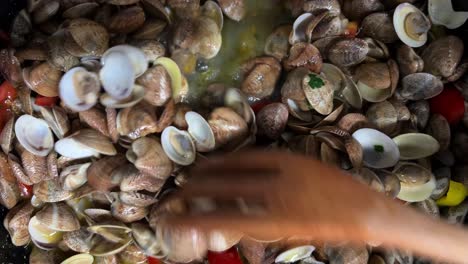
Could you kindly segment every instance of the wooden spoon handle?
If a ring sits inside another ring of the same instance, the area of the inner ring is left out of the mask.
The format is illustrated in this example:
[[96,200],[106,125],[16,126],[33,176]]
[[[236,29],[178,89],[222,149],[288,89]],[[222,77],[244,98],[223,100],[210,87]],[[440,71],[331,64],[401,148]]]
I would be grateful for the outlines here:
[[[381,240],[385,245],[400,248],[407,249],[417,254],[446,261],[461,263],[466,263],[468,260],[468,230],[441,221],[427,216],[419,212],[412,208],[404,207],[398,204],[393,203],[385,214],[386,218],[379,217],[380,223],[374,222],[375,226],[379,229],[373,229],[377,232],[370,236]],[[376,216],[373,221],[379,221]]]

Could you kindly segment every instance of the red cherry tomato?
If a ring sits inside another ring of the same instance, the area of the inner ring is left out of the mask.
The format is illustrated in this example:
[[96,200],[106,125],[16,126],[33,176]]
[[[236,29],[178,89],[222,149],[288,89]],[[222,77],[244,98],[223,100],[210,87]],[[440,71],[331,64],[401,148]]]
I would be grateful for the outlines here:
[[208,254],[208,258],[209,264],[242,264],[242,262],[236,247],[233,247],[228,250],[223,252],[213,252],[209,251]]
[[463,94],[455,88],[451,87],[446,87],[440,94],[430,99],[430,109],[432,113],[440,114],[446,118],[448,122],[452,125],[456,124],[463,118],[465,110]]
[[16,90],[7,80],[0,85],[0,101],[3,102],[8,99],[12,101],[17,98],[17,94]]
[[24,198],[28,198],[32,197],[33,191],[33,186],[24,184],[20,182],[18,182],[19,190],[20,188],[21,196]]
[[161,261],[159,259],[149,256],[148,255],[147,260],[148,264],[161,264]]
[[36,105],[41,106],[50,107],[54,106],[57,102],[58,101],[58,97],[47,97],[39,95],[37,95],[35,102]]

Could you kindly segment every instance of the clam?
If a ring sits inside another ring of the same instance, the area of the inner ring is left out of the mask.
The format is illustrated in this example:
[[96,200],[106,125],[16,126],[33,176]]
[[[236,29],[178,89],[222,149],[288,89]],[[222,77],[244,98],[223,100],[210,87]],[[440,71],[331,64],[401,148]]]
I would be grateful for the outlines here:
[[275,263],[291,263],[296,262],[311,256],[312,252],[316,249],[315,248],[314,246],[299,246],[301,247],[296,247],[285,251],[278,255],[275,260]]
[[215,146],[215,137],[211,127],[205,119],[199,114],[190,110],[189,112],[185,113],[185,119],[188,127],[187,131],[190,135],[195,145],[197,151],[202,152],[207,152],[213,150]]
[[162,20],[150,18],[146,19],[145,23],[139,29],[134,32],[133,37],[134,39],[143,40],[151,40],[163,32],[167,25],[167,22]]
[[50,178],[50,175],[48,174],[47,161],[46,157],[39,156],[32,153],[26,150],[21,153],[21,160],[25,171],[29,179],[32,183],[36,184],[46,179],[46,178]]
[[[173,165],[170,159],[171,157],[165,147],[165,132],[163,132],[161,140],[162,141],[162,145],[155,139],[148,137],[143,137],[134,141],[126,154],[128,160],[134,164],[136,168],[140,170],[143,173],[156,178],[163,180],[167,179],[170,175],[173,169]],[[176,151],[175,143],[168,143],[173,147],[173,151]],[[177,140],[177,138],[173,138],[172,140]],[[183,152],[181,152],[182,156]]]
[[256,118],[259,131],[259,134],[263,134],[272,139],[276,139],[280,137],[281,134],[285,129],[289,114],[288,109],[284,104],[280,103],[274,103],[269,105],[268,105],[261,109],[258,113]]
[[147,255],[137,246],[133,243],[130,244],[130,245],[126,247],[123,251],[118,254],[118,261],[122,263],[147,263],[147,259],[148,259]]
[[[169,158],[176,163],[182,165],[189,165],[195,161],[196,155],[196,147],[189,133],[178,129],[172,126],[168,126],[170,127],[165,128],[161,136],[161,141],[164,151]],[[215,131],[213,128],[213,134]]]
[[83,254],[77,254],[70,257],[61,262],[60,264],[93,264],[94,262],[94,258],[92,255],[85,253],[81,253]]
[[289,56],[283,61],[283,65],[285,69],[289,71],[295,68],[300,67],[304,67],[308,69],[313,72],[320,73],[322,66],[322,58],[319,51],[316,47],[309,43],[301,42],[293,44],[289,52]]
[[396,197],[400,191],[400,181],[396,175],[392,172],[385,170],[377,170],[375,172],[384,186],[384,193],[388,196],[392,197]]
[[419,100],[428,99],[433,97],[441,93],[443,89],[443,85],[441,81],[435,76],[431,74],[427,73],[416,73],[405,76],[402,80],[402,87],[399,94],[405,99],[414,100]]
[[34,11],[32,17],[34,22],[38,24],[46,21],[57,13],[60,7],[60,2],[58,1],[53,0],[38,6]]
[[310,20],[305,29],[305,32],[307,40],[314,40],[323,38],[329,36],[336,36],[341,34],[344,28],[341,20],[339,16],[328,11],[322,11],[316,15]]
[[122,203],[138,207],[144,207],[149,206],[157,202],[158,201],[155,197],[154,195],[151,195],[140,192],[119,192],[119,198]]
[[109,43],[109,35],[105,27],[104,27],[98,23],[91,20],[81,18],[77,18],[70,21],[66,29],[69,34],[68,41],[65,42],[65,49],[73,55],[72,48],[77,48],[83,53],[80,55],[84,55],[101,56],[105,52],[108,47]]
[[431,136],[426,134],[420,133],[405,133],[393,138],[393,140],[397,145],[399,149],[400,155],[400,160],[408,160],[419,159],[423,158],[428,157],[436,153],[439,149],[439,144],[437,140]]
[[361,145],[363,150],[363,161],[365,165],[371,168],[385,168],[394,166],[398,162],[400,155],[398,147],[394,141],[390,138],[384,134],[374,129],[367,128],[363,128],[354,132],[352,135]]
[[224,14],[231,19],[235,21],[239,21],[243,19],[246,13],[246,5],[244,0],[235,0],[231,1],[227,0],[222,0],[218,1],[221,8]]
[[65,18],[71,19],[89,16],[89,15],[94,13],[99,6],[99,4],[90,2],[79,4],[69,8],[62,13],[62,16]]
[[62,108],[55,106],[51,108],[49,108],[41,107],[40,109],[42,116],[49,126],[50,128],[59,139],[61,139],[68,133],[70,129],[70,125],[67,114]]
[[72,191],[79,188],[87,182],[87,174],[86,172],[89,167],[92,163],[85,163],[83,164],[73,165],[65,168],[61,171],[60,176],[62,183],[63,189],[66,190]]
[[166,50],[165,46],[158,41],[153,39],[149,39],[151,40],[146,40],[135,42],[135,46],[142,50],[145,54],[146,58],[150,63],[155,61],[159,58],[164,56],[166,54]]
[[239,242],[243,236],[243,234],[239,232],[234,231],[218,230],[213,230],[207,233],[208,245],[208,250],[218,252],[226,251],[227,250],[239,243]]
[[73,193],[69,191],[63,189],[60,182],[58,178],[54,178],[56,179],[46,180],[42,181],[34,185],[33,192],[37,199],[41,201],[49,203],[53,203],[67,200],[73,197]]
[[62,72],[53,67],[50,63],[46,62],[33,67],[32,69],[28,68],[23,69],[23,78],[26,85],[32,90],[43,96],[49,97],[53,97],[58,96],[59,93],[58,88],[60,79],[62,76]]
[[120,177],[123,179],[120,183],[120,190],[126,192],[137,191],[142,190],[146,190],[150,192],[156,192],[160,190],[163,185],[165,181],[142,173],[137,170],[134,166],[130,165],[126,165],[120,167],[114,172],[116,177]]
[[338,66],[345,67],[356,65],[362,62],[366,57],[369,51],[369,47],[366,41],[356,38],[351,39],[343,39],[335,42],[329,46],[327,54],[327,58],[334,64]]
[[435,176],[429,171],[421,166],[414,163],[400,163],[395,167],[394,172],[400,180],[400,184],[401,188],[399,193],[397,197],[401,200],[411,202],[415,202],[422,201],[430,197],[436,186]]
[[172,91],[172,96],[176,102],[176,103],[181,101],[184,97],[184,93],[185,93],[184,89],[183,80],[184,80],[178,65],[172,59],[165,57],[161,57],[157,59],[156,59],[153,64],[156,65],[160,65],[165,68],[170,78]]
[[442,77],[447,78],[454,74],[462,58],[463,53],[464,49],[464,45],[461,39],[455,36],[450,35],[445,37],[438,39],[434,41],[424,50],[422,54],[422,58],[424,62],[424,71]]
[[424,67],[424,61],[420,56],[416,54],[412,47],[403,44],[399,46],[397,50],[396,59],[398,63],[400,72],[402,76],[404,76],[418,72],[422,71]]
[[62,78],[59,85],[60,93],[60,97],[63,103],[69,108],[74,111],[78,112],[87,110],[93,107],[97,103],[98,95],[100,88],[99,78],[95,73],[89,72],[83,67],[77,67],[68,71]]
[[148,69],[143,75],[136,80],[137,83],[145,87],[144,100],[152,105],[159,106],[163,106],[172,96],[172,80],[170,76],[164,66],[158,65]]
[[11,167],[12,173],[17,179],[20,182],[27,185],[32,185],[34,184],[26,173],[22,166],[20,161],[17,157],[10,153],[9,155],[8,153],[8,163]]
[[244,76],[243,81],[241,85],[241,89],[247,96],[251,96],[255,98],[262,99],[270,96],[273,92],[280,75],[281,70],[281,66],[275,58],[271,57],[259,57],[251,60],[247,62],[241,66]]
[[135,31],[141,27],[144,23],[146,18],[145,13],[141,7],[137,6],[134,6],[122,9],[110,18],[108,27],[110,31],[114,33],[127,34]]
[[31,237],[32,242],[38,247],[45,250],[49,250],[57,246],[59,242],[60,242],[62,238],[63,232],[58,231],[50,229],[45,225],[38,221],[36,216],[33,216],[30,220],[28,226],[28,230]]
[[328,10],[330,13],[335,14],[339,14],[341,11],[339,1],[335,0],[319,0],[317,1],[305,1],[303,4],[302,8],[305,12],[309,12],[313,13],[316,12],[320,12],[324,10]]
[[13,130],[13,129],[15,122],[14,116],[7,121],[2,130],[0,133],[0,145],[4,153],[7,154],[12,150],[14,138],[15,138],[15,134]]
[[[125,54],[129,59],[133,68],[135,74],[135,78],[141,76],[148,68],[148,60],[144,52],[140,49],[136,47],[128,45],[119,45],[111,48],[106,51],[102,56],[101,61],[104,66],[108,63],[112,63],[112,52],[119,52]],[[111,57],[111,61],[107,60]]]
[[398,5],[393,15],[393,23],[397,34],[401,41],[407,45],[411,47],[419,47],[425,44],[427,40],[427,34],[431,27],[431,23],[430,21],[423,12],[414,6],[408,3],[403,3]]
[[427,133],[435,138],[438,142],[440,146],[440,150],[442,151],[447,150],[450,144],[451,138],[451,134],[450,125],[445,117],[439,114],[433,114],[429,120],[427,127]]
[[111,108],[124,108],[131,107],[135,105],[140,102],[144,98],[145,94],[145,88],[139,85],[134,85],[130,96],[127,98],[121,100],[117,100],[107,93],[102,94],[100,97],[100,103],[106,107]]
[[425,100],[419,100],[409,104],[408,107],[411,112],[412,116],[412,121],[414,121],[419,129],[424,129],[426,126],[428,122],[430,115],[429,103]]
[[363,264],[368,262],[369,254],[368,249],[364,246],[357,246],[359,245],[354,246],[346,245],[347,244],[334,247],[328,246],[324,249],[328,259],[331,263],[340,263],[341,260],[343,264],[344,263],[350,263]]
[[79,229],[80,225],[79,221],[72,208],[62,202],[57,203],[48,203],[39,211],[35,215],[36,220],[42,225],[46,226],[49,229],[57,231],[74,231]]
[[367,63],[359,65],[356,71],[355,76],[358,81],[372,88],[377,89],[386,89],[391,86],[390,69],[386,63],[375,62],[377,63]]
[[116,219],[125,223],[129,223],[137,221],[143,219],[148,213],[148,208],[146,207],[142,207],[130,205],[124,203],[117,199],[116,201],[112,202],[111,207],[111,212],[112,216],[116,218]]
[[436,218],[439,218],[440,216],[439,208],[436,203],[433,199],[430,198],[423,201],[415,203],[416,207],[417,208],[426,213]]
[[453,7],[451,2],[447,2],[432,0],[428,1],[428,10],[429,16],[432,22],[436,25],[442,25],[450,29],[454,29],[459,27],[463,25],[468,18],[467,12],[454,11]]
[[386,8],[385,7],[382,2],[383,1],[377,0],[353,0],[344,2],[342,7],[344,15],[350,19],[351,20],[360,20],[372,13],[382,11]]
[[108,137],[110,136],[107,121],[106,114],[101,110],[97,108],[91,108],[91,109],[84,111],[79,112],[79,119],[83,122],[85,123],[92,128],[96,130],[102,134]]
[[[115,109],[111,108],[106,108],[105,111],[106,113],[107,129],[109,132],[109,136],[111,139],[113,143],[116,143],[118,141],[119,135],[117,128],[117,112]],[[98,127],[97,129],[96,127],[95,129],[99,131]]]
[[302,86],[303,91],[308,102],[312,108],[320,114],[327,115],[331,113],[333,109],[333,88],[331,84],[327,79],[320,75],[314,73],[310,73],[303,79]]
[[97,190],[102,191],[108,191],[115,187],[119,186],[124,176],[128,175],[123,175],[117,172],[120,166],[125,166],[125,157],[120,155],[111,157],[105,157],[94,162],[91,165],[87,170],[87,174],[88,184]]
[[[118,238],[118,241],[107,240],[110,237],[105,237],[101,235],[95,235],[91,240],[91,248],[89,252],[92,255],[96,257],[101,257],[113,255],[123,251],[132,241],[132,239],[128,231],[123,231],[127,229],[117,228],[113,228],[106,231],[113,235],[113,237]],[[104,231],[98,231],[98,234],[104,232]]]
[[314,16],[310,13],[305,13],[299,16],[298,16],[296,20],[294,21],[292,31],[290,32],[289,39],[289,43],[292,45],[298,42],[302,42],[307,41],[306,30],[309,24],[314,18]]
[[465,201],[460,204],[449,208],[446,213],[447,221],[448,223],[453,224],[462,225],[465,219],[468,212],[468,202],[466,201]]
[[388,13],[384,12],[377,12],[369,15],[364,18],[361,24],[361,29],[360,33],[364,35],[383,42],[384,43],[392,43],[399,39],[393,26],[392,19]]
[[395,108],[389,101],[383,101],[378,103],[371,105],[368,109],[366,113],[367,121],[374,126],[379,130],[387,134],[391,134],[397,128],[398,116],[397,110]]
[[36,118],[30,115],[23,115],[17,119],[15,125],[15,133],[18,140],[25,149],[36,155],[44,157],[52,150],[54,143],[53,137],[48,125],[44,120]]
[[28,230],[28,224],[32,215],[34,208],[29,202],[25,202],[18,205],[11,209],[4,218],[3,225],[8,232],[11,238],[13,245],[18,246],[23,246],[27,244],[30,240],[30,236]]
[[117,116],[116,121],[117,130],[121,136],[127,136],[132,139],[136,139],[147,135],[156,132],[157,128],[156,116],[154,110],[151,105],[145,102],[141,102],[134,106],[124,109],[119,112]]
[[152,256],[161,256],[161,249],[156,237],[154,231],[150,229],[147,225],[140,223],[132,223],[131,227],[132,229],[132,235],[136,245],[142,249],[147,255]]
[[446,195],[449,188],[450,181],[451,175],[451,171],[449,167],[442,167],[433,171],[436,181],[436,186],[434,190],[431,195],[431,198],[436,200],[441,198],[445,195]]
[[119,51],[113,51],[106,54],[106,58],[102,62],[106,62],[100,71],[99,75],[102,85],[108,94],[114,98],[118,100],[122,100],[130,96],[132,92],[134,85],[136,73],[137,74],[130,58],[126,53]]
[[377,192],[384,192],[385,188],[384,184],[375,172],[369,169],[364,167],[364,168],[357,169],[353,169],[352,173],[353,177],[361,183],[367,185],[371,189]]
[[228,144],[229,143],[238,142],[243,139],[248,135],[248,127],[246,121],[238,114],[230,108],[224,107],[219,107],[214,110],[210,115],[208,122],[214,134],[215,138],[216,147],[220,147]]
[[290,33],[293,28],[289,25],[284,25],[277,28],[270,34],[266,40],[264,51],[266,55],[272,56],[280,61],[288,56],[289,46],[289,41],[288,41]]
[[97,131],[92,129],[82,129],[67,137],[56,142],[55,147],[55,151],[63,156],[75,159],[97,156],[101,154],[108,155],[114,155],[117,153],[116,150],[108,138],[103,135]]

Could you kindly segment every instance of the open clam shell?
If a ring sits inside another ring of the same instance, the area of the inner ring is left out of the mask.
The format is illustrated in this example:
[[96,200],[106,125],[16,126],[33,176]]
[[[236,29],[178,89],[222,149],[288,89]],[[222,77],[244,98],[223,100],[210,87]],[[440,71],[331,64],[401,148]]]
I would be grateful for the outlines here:
[[13,147],[13,143],[15,136],[14,130],[13,130],[15,122],[15,118],[13,117],[8,120],[0,133],[0,145],[4,153],[7,154],[11,151]]
[[468,12],[454,11],[452,4],[452,2],[449,2],[437,0],[428,0],[428,10],[429,16],[432,22],[436,25],[442,25],[450,29],[454,29],[460,27],[465,23],[468,18]]
[[45,205],[42,209],[35,214],[37,221],[48,228],[52,230],[59,231],[74,231],[79,229],[80,225],[79,221],[72,208],[62,202],[60,203],[49,203]]
[[381,102],[389,98],[392,94],[392,90],[391,88],[383,89],[375,89],[367,85],[360,81],[357,82],[357,87],[360,95],[361,95],[364,100],[371,102]]
[[76,112],[83,111],[87,110],[91,108],[97,103],[98,95],[100,89],[100,85],[98,76],[94,73],[88,71],[82,67],[75,67],[64,74],[59,84],[59,91],[60,97],[62,101],[67,107]]
[[154,61],[154,65],[160,65],[164,67],[169,75],[170,76],[172,92],[172,96],[176,102],[180,102],[183,98],[185,93],[183,85],[183,77],[178,65],[172,59],[165,57],[160,57]]
[[275,260],[275,263],[291,263],[310,257],[315,248],[314,246],[299,246],[301,247],[296,247],[285,251],[278,255]]
[[194,142],[196,147],[196,150],[200,152],[207,152],[213,150],[215,147],[215,137],[213,132],[210,126],[206,120],[200,114],[190,111],[185,114],[185,119],[188,125],[188,129],[187,130]]
[[129,59],[133,68],[134,73],[136,78],[142,75],[148,68],[148,60],[144,52],[140,49],[136,47],[128,45],[119,45],[111,48],[107,50],[104,54],[101,59],[102,65],[107,65],[109,56],[112,57],[112,52],[119,52],[125,54]]
[[330,114],[333,110],[333,87],[329,81],[321,76],[313,73],[306,76],[303,80],[302,87],[307,100],[313,109],[319,113],[323,115]]
[[136,73],[135,74],[135,69],[130,58],[124,52],[118,51],[113,51],[106,54],[105,65],[100,69],[99,75],[102,85],[107,93],[114,98],[118,100],[122,100],[129,97],[131,94],[134,86]]
[[97,131],[93,129],[83,129],[78,131],[66,138],[60,140],[56,142],[55,147],[55,151],[63,156],[65,156],[70,158],[77,159],[95,156],[99,156],[100,154],[109,155],[111,156],[116,154],[117,152],[115,148],[107,137],[103,135]]
[[112,108],[125,108],[133,106],[140,102],[144,98],[145,94],[145,88],[142,86],[138,85],[134,85],[130,96],[127,98],[119,100],[120,99],[116,99],[109,94],[105,93],[100,96],[100,100],[101,104],[107,107]]
[[63,189],[71,191],[77,189],[83,185],[87,182],[87,174],[86,172],[89,167],[92,164],[90,163],[91,162],[87,163],[75,165],[70,166],[63,169],[60,174],[60,177],[62,181]]
[[30,115],[23,115],[17,119],[15,125],[15,131],[16,137],[20,143],[25,149],[34,154],[40,156],[45,157],[52,149],[54,145],[53,137],[48,125],[44,120],[36,118]]
[[415,73],[405,76],[402,80],[402,88],[399,93],[403,98],[411,100],[419,100],[428,99],[436,96],[442,92],[444,87],[442,81],[435,76],[431,74],[427,73]]
[[70,129],[70,125],[67,114],[62,108],[55,106],[51,108],[49,108],[41,107],[40,110],[42,115],[44,119],[57,137],[60,139],[64,137],[69,131]]
[[91,254],[85,253],[81,253],[83,254],[77,254],[66,259],[59,264],[93,264],[94,262],[94,258]]
[[430,29],[431,25],[430,21],[421,10],[412,5],[408,3],[402,3],[396,7],[393,17],[393,23],[397,34],[401,41],[407,45],[411,47],[419,47],[425,44],[427,40],[427,34]]
[[370,124],[374,125],[377,129],[384,133],[389,134],[393,132],[397,128],[398,120],[398,114],[395,108],[389,101],[383,101],[378,103],[371,105],[366,112],[366,116]]
[[56,246],[62,239],[63,232],[53,230],[44,225],[38,221],[36,216],[33,216],[30,220],[28,226],[28,230],[31,237],[32,242],[39,248],[48,250]]
[[431,136],[426,134],[420,133],[405,133],[393,138],[393,140],[397,145],[399,149],[400,155],[400,160],[408,160],[419,159],[423,158],[428,157],[436,153],[439,149],[439,144],[437,140]]
[[411,202],[415,202],[422,201],[430,197],[436,186],[435,176],[429,171],[421,166],[414,163],[400,163],[393,171],[397,176],[400,180],[400,184],[401,188],[399,193],[397,197],[401,200]]
[[159,245],[154,231],[150,229],[150,227],[144,224],[140,223],[132,223],[131,227],[132,229],[132,235],[135,242],[137,246],[141,248],[147,255],[156,257],[161,256],[161,249]]
[[363,161],[365,166],[372,168],[386,168],[394,166],[398,161],[400,157],[399,149],[394,141],[390,138],[377,130],[368,128],[363,128],[354,132],[352,136],[361,144],[363,151]]
[[178,164],[186,166],[191,164],[195,161],[196,155],[196,147],[189,133],[178,129],[172,126],[169,126],[162,131],[161,140],[162,146],[167,156],[173,161]]

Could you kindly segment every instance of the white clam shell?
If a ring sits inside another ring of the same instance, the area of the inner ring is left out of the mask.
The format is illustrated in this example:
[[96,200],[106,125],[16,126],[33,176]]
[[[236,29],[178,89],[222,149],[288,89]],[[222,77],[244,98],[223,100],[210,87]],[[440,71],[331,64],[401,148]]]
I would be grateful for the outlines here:
[[62,232],[52,230],[43,225],[37,220],[36,216],[33,216],[30,220],[28,224],[28,231],[34,244],[40,248],[46,250],[50,249],[58,244],[62,239]]
[[14,127],[15,133],[18,140],[23,147],[30,152],[36,155],[44,157],[51,151],[54,145],[54,141],[52,133],[48,125],[44,120],[34,117],[30,115],[21,115],[17,120]]
[[418,12],[425,16],[419,9],[412,5],[408,3],[403,3],[398,5],[394,13],[393,18],[393,22],[395,30],[398,36],[402,42],[411,47],[421,47],[426,43],[427,39],[427,33],[422,35],[417,39],[413,38],[406,33],[405,22],[408,15],[414,12]]
[[450,29],[454,29],[460,27],[465,23],[468,18],[468,12],[455,12],[453,9],[452,2],[449,0],[428,0],[428,10],[429,16],[432,22],[437,25],[442,25]]
[[360,81],[358,81],[357,86],[358,92],[362,97],[364,99],[369,102],[381,102],[389,98],[392,94],[392,90],[391,88],[383,89],[375,89],[365,84]]
[[200,114],[190,111],[185,114],[185,119],[188,125],[188,132],[192,138],[195,144],[197,151],[202,152],[207,152],[213,150],[215,147],[215,137],[213,132],[210,126],[206,120]]
[[108,61],[109,55],[113,52],[119,52],[125,54],[129,59],[133,68],[134,72],[136,78],[142,75],[148,68],[148,60],[144,52],[140,49],[136,47],[128,45],[119,45],[111,48],[106,51],[103,55],[101,61],[105,66]]
[[398,161],[400,157],[399,149],[395,142],[385,134],[377,130],[368,128],[364,128],[358,130],[354,132],[352,136],[361,144],[363,151],[363,161],[365,166],[372,168],[386,168],[394,166]]
[[174,162],[180,165],[186,166],[192,164],[196,157],[196,148],[194,143],[189,133],[185,131],[180,130],[172,126],[168,126],[170,127],[165,128],[161,136],[161,143],[164,150],[167,156]]
[[77,189],[83,185],[87,182],[87,170],[91,164],[90,161],[89,163],[79,164],[70,166],[65,168],[61,171],[60,178],[63,178],[63,183],[62,183],[64,190],[73,190]]
[[129,58],[125,53],[119,52],[114,51],[107,54],[105,60],[102,60],[103,66],[100,71],[99,75],[102,85],[107,93],[114,98],[120,100],[127,98],[131,95],[134,86],[135,80],[135,71]]
[[302,246],[294,248],[293,248],[283,252],[275,258],[275,263],[292,263],[306,258],[310,256],[315,249],[315,247],[313,246]]
[[439,150],[440,146],[437,140],[431,136],[423,133],[405,133],[393,138],[393,140],[397,145],[399,149],[400,155],[400,160],[407,160],[418,159],[428,157],[434,154]]
[[77,254],[70,257],[61,262],[60,264],[90,264],[94,263],[94,257],[91,255],[87,253],[80,253],[82,254]]
[[[409,202],[416,202],[423,201],[429,198],[436,187],[436,181],[434,176],[431,172],[424,168],[418,165],[410,163],[401,163],[394,171],[398,176],[398,170],[403,166],[414,166],[431,176],[425,183],[417,184],[413,184],[402,181],[400,181],[400,191],[397,196],[398,199]],[[414,178],[410,176],[409,178]]]
[[306,29],[307,26],[311,19],[313,19],[313,15],[310,13],[305,13],[301,15],[294,21],[293,25],[293,29],[290,34],[290,38],[289,41],[292,46],[294,43],[307,41],[307,37],[305,33]]
[[[81,111],[85,111],[93,107],[97,102],[99,90],[99,80],[97,75],[92,72],[88,72],[85,68],[81,67],[75,67],[64,74],[61,79],[59,85],[59,92],[60,98],[65,105],[72,110],[77,112]],[[83,75],[88,75],[90,79],[95,77],[95,80],[88,80],[91,82],[95,82],[97,88],[88,92],[86,98],[81,101],[76,92],[80,88],[75,85],[81,84],[78,79],[78,75],[83,77]]]
[[125,108],[130,107],[135,105],[139,102],[144,98],[145,92],[144,87],[139,85],[134,85],[132,92],[132,93],[129,98],[128,98],[121,100],[117,100],[107,93],[103,93],[100,97],[100,103],[105,106],[111,108]]
[[99,153],[93,149],[86,146],[76,141],[75,139],[71,138],[65,138],[56,142],[55,147],[55,151],[59,154],[68,158],[74,159],[78,159],[92,157],[98,157]]

